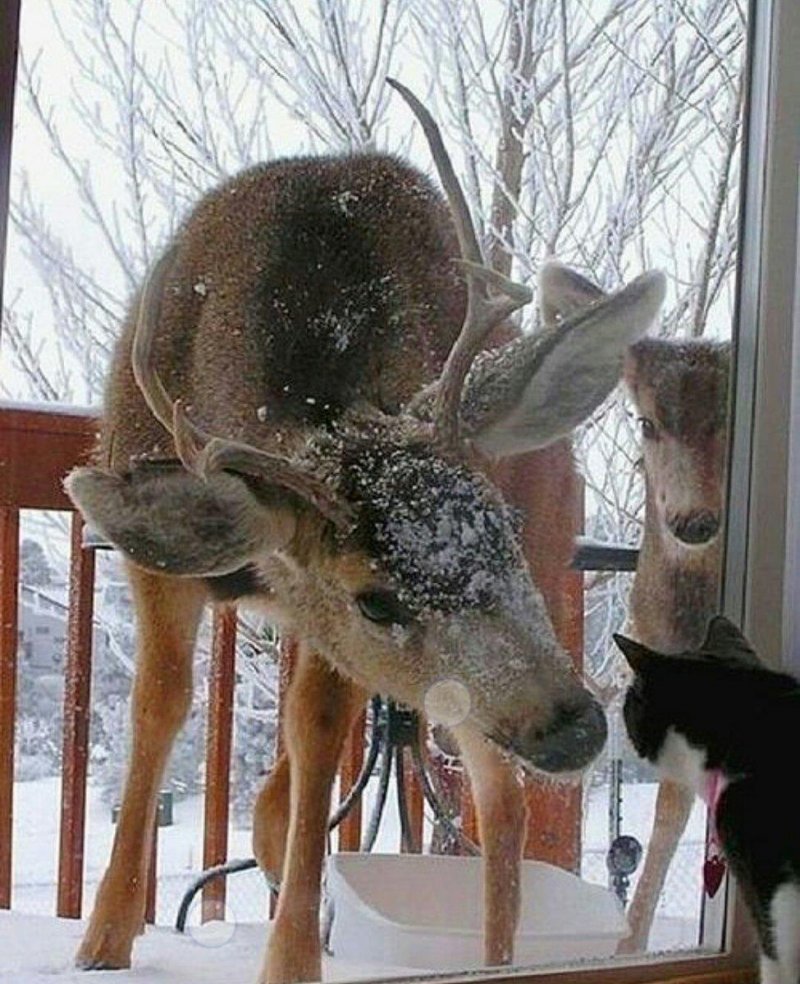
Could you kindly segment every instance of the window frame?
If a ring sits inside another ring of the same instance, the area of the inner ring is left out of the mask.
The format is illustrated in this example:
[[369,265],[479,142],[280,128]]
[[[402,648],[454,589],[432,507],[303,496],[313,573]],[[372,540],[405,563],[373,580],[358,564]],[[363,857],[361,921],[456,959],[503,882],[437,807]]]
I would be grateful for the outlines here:
[[[0,310],[2,310],[9,204],[11,149],[13,130],[13,117],[19,36],[20,0],[6,0],[0,7]],[[0,342],[2,339],[2,319],[0,319]]]
[[[800,256],[798,249],[798,172],[800,137],[792,109],[800,102],[800,64],[794,55],[800,45],[800,7],[795,0],[749,0],[749,45],[741,197],[742,207],[737,289],[736,374],[733,399],[728,515],[740,517],[728,527],[723,596],[723,610],[740,623],[770,661],[800,671],[800,555],[800,347]],[[756,979],[756,948],[739,890],[732,885],[723,901],[705,913],[706,923],[724,923],[725,952],[640,957],[566,969],[513,969],[419,976],[406,981],[436,981],[440,984],[487,982],[494,984],[585,984],[640,982],[735,984]],[[11,145],[21,0],[6,0],[0,7],[0,303],[2,295],[9,200]]]

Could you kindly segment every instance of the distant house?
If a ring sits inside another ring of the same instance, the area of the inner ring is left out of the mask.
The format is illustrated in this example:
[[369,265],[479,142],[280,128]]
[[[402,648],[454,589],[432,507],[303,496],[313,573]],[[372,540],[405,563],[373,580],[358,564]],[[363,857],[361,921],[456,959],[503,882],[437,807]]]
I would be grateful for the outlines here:
[[[21,664],[27,673],[39,676],[63,673],[66,654],[66,645],[68,618],[68,607],[66,603],[53,596],[58,589],[41,588],[20,584],[19,630],[19,651]],[[93,632],[93,651],[97,654],[108,645],[108,633],[96,623]]]

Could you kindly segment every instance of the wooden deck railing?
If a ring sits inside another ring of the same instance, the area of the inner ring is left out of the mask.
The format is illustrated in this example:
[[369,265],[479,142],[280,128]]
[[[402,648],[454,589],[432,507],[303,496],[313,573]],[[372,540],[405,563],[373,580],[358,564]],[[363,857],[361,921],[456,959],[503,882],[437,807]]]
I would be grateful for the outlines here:
[[[12,898],[14,742],[15,727],[18,633],[18,596],[20,511],[24,509],[45,510],[72,509],[62,487],[62,479],[71,466],[85,457],[92,444],[95,427],[90,414],[50,412],[24,407],[1,407],[0,412],[0,656],[0,907],[10,908]],[[70,606],[67,641],[64,722],[63,772],[57,912],[64,915],[80,915],[82,883],[93,599],[94,555],[80,549],[81,523],[76,514],[72,522],[72,548],[70,562]]]
[[[87,456],[94,440],[96,426],[90,412],[63,412],[16,406],[0,406],[0,907],[10,908],[12,900],[14,744],[18,637],[19,530],[21,510],[71,510],[69,608],[66,644],[59,852],[56,912],[60,917],[82,916],[86,796],[91,698],[92,643],[95,551],[83,547],[83,523],[61,487],[64,475]],[[207,724],[204,862],[211,865],[226,859],[233,708],[236,619],[234,610],[221,610],[215,616],[210,671],[209,715]],[[224,882],[210,885],[204,899],[203,914],[219,916],[224,909]],[[155,919],[155,850],[151,860],[148,891],[148,919]]]
[[[72,512],[68,628],[66,642],[59,856],[55,913],[65,917],[82,917],[91,688],[95,552],[83,544],[83,524],[61,486],[64,475],[88,456],[97,430],[91,412],[0,404],[0,908],[10,908],[12,900],[14,742],[17,674],[20,510],[66,510]],[[227,861],[230,783],[235,689],[236,614],[232,608],[215,611],[210,659],[206,738],[203,864],[208,867]],[[580,790],[554,791],[547,785],[530,786],[528,852],[569,868],[575,867],[580,851]],[[557,582],[565,608],[562,619],[576,635],[562,640],[580,660],[583,601],[581,576],[574,571]],[[355,725],[341,762],[339,798],[343,798],[360,772],[363,763],[365,714]],[[404,770],[411,839],[418,848],[423,839],[423,796],[416,776],[406,763]],[[358,851],[362,832],[361,808],[358,804],[338,828],[339,848]],[[203,889],[202,918],[221,918],[225,910],[225,881],[217,879]],[[475,842],[479,837],[467,784],[456,783],[450,786],[461,789],[463,831]],[[282,645],[278,708],[291,676],[293,646],[289,640]],[[149,874],[147,916],[153,922],[155,913],[157,845],[154,841]]]
[[[83,524],[61,486],[65,473],[88,456],[95,438],[96,424],[90,412],[0,404],[0,909],[12,906],[14,744],[16,711],[17,656],[19,641],[19,567],[20,511],[25,510],[66,510],[71,512],[69,610],[66,644],[59,855],[55,910],[58,916],[79,918],[83,913],[84,855],[90,719],[95,552],[83,545]],[[209,692],[206,737],[203,861],[205,868],[227,860],[230,786],[235,685],[236,613],[232,608],[215,611],[209,671]],[[344,795],[363,764],[364,715],[356,724],[343,758],[340,783]],[[202,918],[220,918],[225,912],[225,881],[217,880],[204,888]],[[361,834],[361,811],[358,805],[339,827],[339,846],[345,850],[358,850]],[[147,919],[154,922],[156,891],[156,843],[154,843],[148,882]],[[292,674],[292,645],[284,644],[280,673],[280,692],[284,693]],[[421,796],[412,795],[412,824],[421,836],[423,819]]]

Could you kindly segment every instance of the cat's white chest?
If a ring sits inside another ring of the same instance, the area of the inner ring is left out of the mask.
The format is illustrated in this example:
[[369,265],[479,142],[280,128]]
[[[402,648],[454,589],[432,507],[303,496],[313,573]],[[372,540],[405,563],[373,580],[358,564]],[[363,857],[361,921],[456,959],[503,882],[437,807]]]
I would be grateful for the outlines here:
[[783,884],[776,891],[770,907],[770,915],[778,960],[773,960],[763,955],[761,962],[761,984],[795,984],[800,978],[800,888],[794,884]]
[[698,796],[705,797],[707,782],[706,756],[704,751],[689,744],[685,737],[674,729],[670,728],[662,745],[656,765],[664,777],[691,788]]
[[[785,883],[777,889],[772,899],[769,912],[777,959],[761,956],[761,984],[797,984],[800,979],[800,887],[792,883]],[[663,776],[690,788],[710,806],[713,828],[718,801],[728,781],[719,770],[707,770],[705,750],[694,747],[677,731],[669,729],[656,763]]]

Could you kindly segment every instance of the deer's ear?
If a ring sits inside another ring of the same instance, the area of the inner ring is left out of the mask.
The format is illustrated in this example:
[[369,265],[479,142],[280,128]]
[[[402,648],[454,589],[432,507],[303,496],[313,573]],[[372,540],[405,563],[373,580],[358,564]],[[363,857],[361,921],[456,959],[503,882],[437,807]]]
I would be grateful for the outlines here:
[[587,278],[556,260],[551,260],[542,265],[538,274],[539,305],[544,325],[552,326],[606,296],[604,291]]
[[540,448],[568,434],[591,414],[619,381],[626,349],[647,330],[660,309],[665,293],[665,277],[658,271],[643,274],[619,292],[604,297],[546,329],[518,339],[479,358],[466,384],[462,402],[463,433],[483,452],[496,458]]
[[724,657],[734,656],[747,662],[760,665],[758,657],[748,640],[734,623],[722,615],[716,615],[709,621],[705,640],[701,646],[701,650]]
[[236,570],[257,556],[284,547],[295,531],[293,511],[282,506],[277,492],[273,502],[260,502],[241,479],[225,472],[214,473],[204,480],[177,466],[142,464],[124,477],[95,467],[81,467],[73,470],[64,481],[66,491],[90,525],[137,565],[159,573],[180,576],[220,575]]

